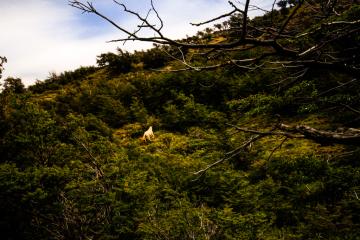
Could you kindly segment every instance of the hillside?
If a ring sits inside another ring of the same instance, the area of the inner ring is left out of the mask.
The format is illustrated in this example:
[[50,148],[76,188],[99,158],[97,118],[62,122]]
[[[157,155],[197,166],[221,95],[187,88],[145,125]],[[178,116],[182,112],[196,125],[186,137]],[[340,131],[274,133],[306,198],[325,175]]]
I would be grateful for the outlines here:
[[[182,49],[181,53],[199,69],[185,69],[176,58],[176,48],[157,46],[147,51],[129,53],[119,49],[118,53],[104,53],[97,58],[98,66],[86,67],[56,75],[25,89],[20,79],[11,78],[5,79],[0,97],[0,226],[2,239],[358,239],[360,230],[360,84],[358,80],[360,6],[355,3],[340,7],[337,13],[318,19],[310,17],[308,8],[300,11],[287,32],[306,31],[307,36],[281,42],[283,46],[293,45],[304,48],[323,39],[327,43],[325,52],[347,60],[351,69],[334,64],[326,69],[319,65],[306,65],[306,71],[287,67],[267,67],[262,61],[250,69],[228,64],[228,57],[245,59],[257,56],[260,50],[251,48],[212,58],[202,58],[199,49]],[[219,26],[180,41],[202,43],[225,43],[232,37]],[[340,30],[352,33],[332,41],[328,40],[339,32],[339,28],[320,29],[332,22],[351,22]],[[287,19],[295,8],[274,11],[279,22]],[[156,139],[142,142],[141,138],[151,125]],[[269,14],[250,20],[255,23],[266,24]],[[282,56],[273,55],[266,62],[283,61]],[[326,62],[328,57],[325,53],[317,56]],[[240,20],[235,16],[226,25]],[[256,37],[267,40],[265,33]],[[268,50],[269,46],[262,46],[261,51]],[[217,66],[205,70],[202,66]]]

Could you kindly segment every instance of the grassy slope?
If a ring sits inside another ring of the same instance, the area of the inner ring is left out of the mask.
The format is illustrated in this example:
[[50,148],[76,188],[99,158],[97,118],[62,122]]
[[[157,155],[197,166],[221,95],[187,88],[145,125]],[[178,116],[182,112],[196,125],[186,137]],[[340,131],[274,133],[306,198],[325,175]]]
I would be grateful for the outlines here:
[[[193,173],[218,160],[249,138],[249,134],[240,133],[225,125],[226,122],[255,129],[270,129],[276,110],[280,109],[283,122],[294,124],[301,123],[324,129],[335,128],[337,124],[330,113],[316,111],[304,113],[294,110],[292,103],[283,106],[276,101],[284,102],[285,97],[275,91],[267,90],[268,81],[277,81],[275,75],[264,72],[245,74],[223,70],[199,73],[165,73],[142,71],[110,76],[104,67],[82,78],[63,85],[59,89],[31,95],[31,100],[50,113],[56,123],[70,129],[72,134],[87,144],[99,162],[104,174],[103,179],[96,178],[89,154],[71,138],[57,145],[60,162],[49,167],[30,168],[31,188],[22,201],[26,203],[28,198],[36,212],[44,211],[43,202],[49,195],[41,195],[41,191],[46,191],[46,185],[36,180],[52,176],[58,171],[64,185],[54,199],[62,207],[60,213],[70,219],[66,226],[70,236],[102,238],[148,239],[203,239],[356,239],[359,228],[359,202],[355,192],[360,193],[358,155],[341,155],[346,152],[357,150],[339,145],[321,145],[308,140],[289,139],[278,148],[283,138],[269,137],[257,141],[251,148],[213,168],[200,178]],[[47,223],[59,231],[61,225],[56,217],[33,213],[40,229]],[[138,139],[150,124],[154,127],[155,140],[146,144]],[[8,167],[12,169],[11,179],[18,175],[22,182],[23,173],[4,165],[0,176],[8,176]],[[163,69],[170,69],[179,63],[171,62]],[[311,81],[319,76],[315,73],[304,80]],[[292,90],[295,94],[302,87],[301,83]],[[45,177],[32,177],[38,174],[43,172]],[[18,186],[14,186],[14,192],[18,193]],[[289,115],[283,108],[291,110]],[[220,37],[212,41],[222,41]],[[255,101],[250,100],[256,94]],[[72,130],[72,124],[78,127]]]

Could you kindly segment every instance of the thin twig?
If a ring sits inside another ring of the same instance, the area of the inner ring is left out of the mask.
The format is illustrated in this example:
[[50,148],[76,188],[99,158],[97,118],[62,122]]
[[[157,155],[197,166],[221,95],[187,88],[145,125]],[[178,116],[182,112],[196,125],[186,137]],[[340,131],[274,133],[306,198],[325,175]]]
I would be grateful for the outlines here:
[[230,126],[231,126],[237,130],[240,131],[250,133],[257,134],[265,136],[276,135],[281,136],[285,136],[289,138],[303,138],[306,137],[302,134],[294,134],[289,132],[279,131],[269,130],[271,131],[259,131],[251,129],[245,128],[240,127],[235,125],[230,124],[226,124]]
[[340,105],[341,105],[354,112],[360,114],[360,110],[355,109],[348,105],[340,103]]
[[269,161],[276,150],[281,148],[284,143],[288,138],[287,135],[281,142],[280,144],[273,149],[268,158],[267,161]]
[[303,2],[303,0],[299,0],[298,3],[291,13],[285,21],[281,27],[278,33],[278,36],[280,36],[285,29],[286,27],[293,17],[301,7]]
[[232,15],[238,11],[236,9],[230,12],[217,17],[203,22],[197,23],[190,23],[191,25],[196,26],[201,26],[206,24],[211,23],[217,20],[219,20],[223,18],[228,17]]
[[193,173],[195,175],[199,175],[200,173],[200,177],[207,171],[211,168],[223,162],[233,158],[241,153],[241,150],[248,146],[253,142],[264,136],[261,135],[256,135],[252,137],[249,140],[244,143],[239,147],[232,151],[225,154],[227,155],[231,154],[232,155],[223,158],[211,164],[210,164],[206,167],[205,168]]
[[99,178],[99,177],[102,178],[104,174],[103,173],[103,172],[98,164],[98,161],[96,157],[94,156],[93,155],[88,147],[78,138],[74,136],[73,137],[76,141],[77,142],[83,147],[93,161],[92,162],[93,166],[94,165],[96,172],[96,177]]
[[349,81],[344,83],[332,88],[325,91],[317,95],[316,97],[319,97],[328,93],[332,91],[347,85],[358,80],[358,79],[355,78]]

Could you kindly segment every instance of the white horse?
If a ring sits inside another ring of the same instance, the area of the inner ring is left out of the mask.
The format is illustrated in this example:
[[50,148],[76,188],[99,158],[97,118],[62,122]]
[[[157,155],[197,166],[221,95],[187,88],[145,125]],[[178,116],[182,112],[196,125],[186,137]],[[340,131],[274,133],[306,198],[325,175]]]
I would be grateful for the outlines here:
[[144,132],[143,137],[140,139],[145,142],[148,140],[151,141],[153,141],[151,140],[155,138],[152,128],[152,126],[150,126],[148,130]]

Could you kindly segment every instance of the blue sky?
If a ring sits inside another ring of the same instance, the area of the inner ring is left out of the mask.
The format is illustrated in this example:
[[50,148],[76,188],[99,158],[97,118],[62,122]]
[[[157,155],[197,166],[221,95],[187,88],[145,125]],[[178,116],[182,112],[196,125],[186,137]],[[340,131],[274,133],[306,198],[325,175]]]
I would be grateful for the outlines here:
[[[152,45],[139,42],[129,42],[125,45],[105,42],[109,40],[124,37],[116,29],[94,15],[82,14],[80,10],[70,7],[67,0],[0,0],[0,56],[6,56],[8,60],[3,74],[3,78],[10,76],[21,78],[26,86],[32,84],[37,80],[43,80],[52,72],[60,73],[66,70],[73,70],[81,66],[95,65],[97,55],[105,52],[114,51],[119,47],[131,51],[135,49],[145,49]],[[226,0],[154,0],[155,5],[165,23],[164,32],[172,38],[179,38],[196,33],[200,29],[192,26],[188,23],[209,19],[232,9]],[[107,15],[113,17],[121,26],[126,26],[131,30],[137,24],[136,20],[123,12],[119,6],[113,4],[112,0],[92,0],[94,6]],[[150,0],[119,0],[130,8],[142,13],[146,13],[150,6]],[[273,0],[253,0],[250,4],[257,4],[263,7],[270,8]],[[239,7],[241,7],[241,1],[236,1]]]

